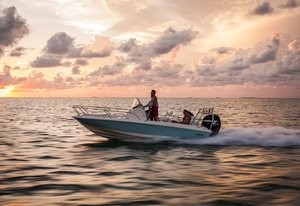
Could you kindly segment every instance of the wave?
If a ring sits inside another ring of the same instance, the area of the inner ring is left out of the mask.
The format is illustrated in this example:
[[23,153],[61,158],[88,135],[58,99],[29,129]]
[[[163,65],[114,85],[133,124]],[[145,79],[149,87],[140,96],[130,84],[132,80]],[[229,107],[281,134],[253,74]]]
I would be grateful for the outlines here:
[[217,136],[213,137],[196,140],[179,140],[185,143],[189,144],[210,145],[245,145],[266,146],[275,146],[279,147],[292,146],[300,146],[300,129],[293,129],[281,127],[254,128],[245,128],[237,127],[235,128],[229,128],[223,129]]

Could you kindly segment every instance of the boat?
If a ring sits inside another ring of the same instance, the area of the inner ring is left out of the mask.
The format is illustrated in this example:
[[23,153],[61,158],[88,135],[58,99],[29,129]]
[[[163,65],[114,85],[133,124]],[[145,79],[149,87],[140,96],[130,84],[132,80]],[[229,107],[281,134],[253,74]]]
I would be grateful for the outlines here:
[[135,98],[130,109],[125,109],[105,107],[74,105],[73,108],[77,115],[72,117],[77,120],[85,127],[97,135],[109,139],[116,139],[124,141],[134,141],[142,139],[149,139],[147,140],[162,138],[165,140],[184,139],[194,139],[210,137],[217,135],[221,127],[221,121],[219,115],[213,113],[214,108],[199,108],[195,116],[193,115],[189,124],[173,123],[178,117],[173,116],[173,112],[166,112],[164,116],[159,117],[159,121],[150,121],[149,117],[149,113],[143,106],[138,98]]

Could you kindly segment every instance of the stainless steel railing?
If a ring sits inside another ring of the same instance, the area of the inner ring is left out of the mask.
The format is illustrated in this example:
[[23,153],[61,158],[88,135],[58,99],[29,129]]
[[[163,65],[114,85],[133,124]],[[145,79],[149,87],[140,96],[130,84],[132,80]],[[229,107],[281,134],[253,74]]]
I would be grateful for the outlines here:
[[[99,116],[113,118],[123,118],[125,119],[128,115],[129,113],[132,114],[138,118],[136,119],[140,119],[136,114],[127,109],[119,108],[104,107],[94,106],[89,106],[75,105],[71,107],[73,108],[73,109],[77,114],[79,116]],[[214,119],[214,115],[212,116],[212,120],[203,120],[203,119],[206,115],[213,114],[214,108],[200,108],[196,114],[192,119],[190,123],[191,124],[196,125],[200,127],[202,126],[202,122],[212,122],[211,126],[211,128],[215,121]]]
[[79,116],[88,116],[86,115],[95,116],[105,116],[110,117],[125,116],[128,112],[128,110],[119,108],[102,107],[94,106],[89,106],[75,105],[71,107],[73,108],[73,109],[77,114]]
[[140,119],[139,116],[127,109],[119,108],[105,107],[93,106],[89,106],[76,105],[72,106],[73,110],[77,113],[78,116],[97,116],[113,118],[122,118],[126,119],[128,115],[128,114],[132,114],[138,119]]

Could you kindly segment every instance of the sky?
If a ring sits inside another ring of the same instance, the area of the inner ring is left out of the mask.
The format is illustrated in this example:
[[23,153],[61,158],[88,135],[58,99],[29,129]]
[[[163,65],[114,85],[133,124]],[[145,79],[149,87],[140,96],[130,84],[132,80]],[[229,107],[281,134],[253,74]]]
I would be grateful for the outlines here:
[[0,0],[0,97],[146,97],[150,95],[150,89],[156,89],[158,97],[259,97],[300,98],[300,0],[271,0],[267,1],[253,0],[217,0],[213,1],[201,0]]

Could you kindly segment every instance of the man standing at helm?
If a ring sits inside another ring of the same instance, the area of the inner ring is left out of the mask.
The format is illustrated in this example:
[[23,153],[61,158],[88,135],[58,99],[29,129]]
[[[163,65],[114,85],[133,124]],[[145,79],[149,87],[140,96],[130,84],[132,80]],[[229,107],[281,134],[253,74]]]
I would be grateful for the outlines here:
[[158,121],[158,106],[159,108],[158,101],[156,96],[156,92],[157,91],[153,90],[151,92],[151,100],[143,107],[149,107],[150,119],[151,121],[155,120],[153,121]]

